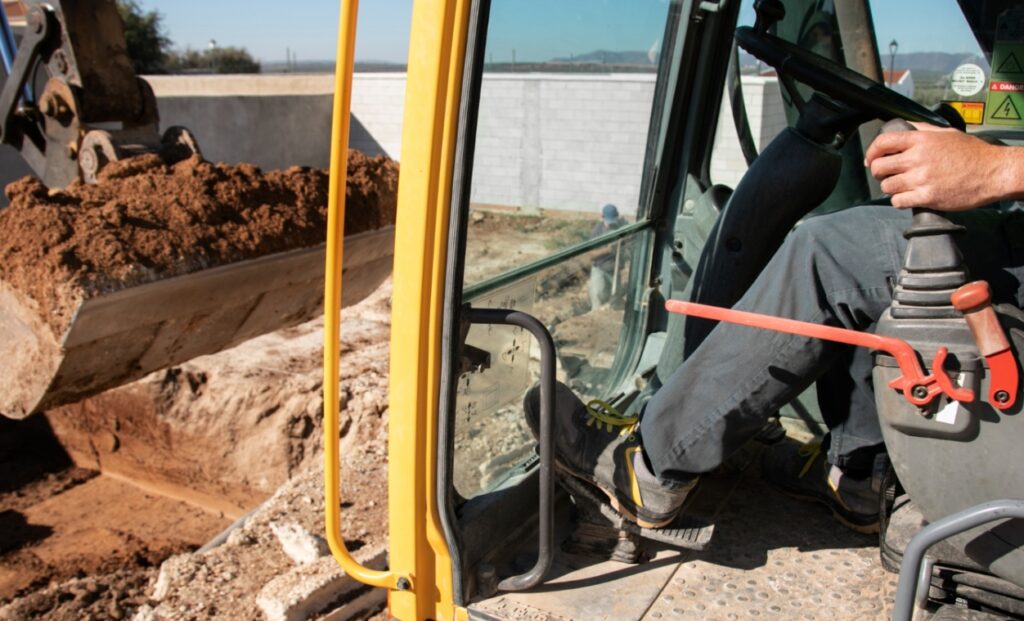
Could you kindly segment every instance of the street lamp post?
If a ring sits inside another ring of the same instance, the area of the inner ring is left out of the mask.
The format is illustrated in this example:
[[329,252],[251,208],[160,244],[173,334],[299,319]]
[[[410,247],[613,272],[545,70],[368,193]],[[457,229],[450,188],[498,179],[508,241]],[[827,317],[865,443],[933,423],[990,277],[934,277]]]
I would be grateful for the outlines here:
[[895,82],[894,67],[894,59],[899,46],[898,42],[894,39],[889,43],[890,57],[890,65],[889,78],[887,86],[892,87]]
[[213,73],[217,73],[217,60],[216,56],[217,44],[216,40],[211,38],[208,43],[209,55],[210,55],[211,71]]

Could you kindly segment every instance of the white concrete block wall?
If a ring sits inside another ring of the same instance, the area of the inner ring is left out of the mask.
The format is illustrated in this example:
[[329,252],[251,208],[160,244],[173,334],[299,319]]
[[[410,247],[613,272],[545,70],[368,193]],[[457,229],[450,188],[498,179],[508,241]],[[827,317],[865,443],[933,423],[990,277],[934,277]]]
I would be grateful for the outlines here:
[[[533,140],[532,135],[528,137],[526,129],[527,111],[527,94],[521,82],[508,80],[484,80],[481,87],[480,104],[474,162],[474,176],[471,189],[471,201],[491,204],[521,206],[526,196],[536,194],[536,183],[523,176],[533,174],[524,165],[527,140]],[[524,182],[533,184],[532,188],[524,189]]]
[[[615,203],[623,214],[636,212],[655,78],[653,74],[585,75],[547,74],[487,74],[483,80],[471,200],[476,203],[598,212],[604,203]],[[231,162],[252,162],[268,170],[295,165],[328,166],[333,75],[208,76],[148,76],[157,96],[163,126],[182,124],[194,130],[208,160]],[[382,153],[400,159],[406,76],[394,73],[358,73],[353,80],[351,145],[371,154]],[[774,78],[743,77],[744,94],[756,144],[762,149],[786,125],[778,83]],[[719,123],[711,176],[716,182],[734,185],[746,168],[726,102]],[[0,182],[10,181],[27,171],[9,149]]]
[[[776,77],[741,76],[741,85],[752,137],[759,152],[765,148],[778,134],[788,126],[778,81]],[[740,146],[728,97],[724,97],[720,110],[711,164],[711,178],[713,182],[734,187],[748,168]]]
[[[183,125],[193,129],[207,159],[229,162],[251,162],[268,169],[299,165],[326,167],[329,163],[329,144],[333,97],[333,74],[292,75],[229,76],[148,76],[158,100],[162,126]],[[357,73],[353,79],[350,145],[371,155],[384,154],[396,159],[400,156],[402,119],[405,95],[405,75],[400,73]]]
[[352,119],[350,141],[351,146],[370,154],[383,153],[394,159],[400,159],[402,125],[406,82],[404,73],[356,73],[353,77],[352,100]]
[[615,203],[625,215],[635,213],[639,197],[642,166],[654,89],[654,74],[585,76],[557,74],[488,74],[483,78],[471,198],[475,203],[596,212],[606,203]]

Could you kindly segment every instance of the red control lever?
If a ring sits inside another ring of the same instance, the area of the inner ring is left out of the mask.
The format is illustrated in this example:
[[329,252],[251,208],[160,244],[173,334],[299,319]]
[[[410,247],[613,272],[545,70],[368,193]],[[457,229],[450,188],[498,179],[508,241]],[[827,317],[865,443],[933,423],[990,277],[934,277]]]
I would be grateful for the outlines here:
[[1005,411],[1014,405],[1017,395],[1019,376],[1016,360],[1007,337],[991,304],[991,294],[989,286],[986,281],[976,281],[962,286],[953,293],[951,298],[954,308],[962,313],[973,334],[980,354],[984,357],[990,372],[989,402],[997,408]]
[[948,351],[944,347],[938,351],[932,365],[932,374],[928,375],[921,369],[916,352],[906,341],[896,338],[772,316],[689,302],[671,300],[666,303],[666,309],[670,312],[712,320],[787,333],[887,352],[895,359],[902,375],[891,382],[890,386],[902,392],[906,400],[919,407],[929,404],[937,395],[944,393],[952,399],[962,402],[974,401],[974,390],[956,387],[942,367]]

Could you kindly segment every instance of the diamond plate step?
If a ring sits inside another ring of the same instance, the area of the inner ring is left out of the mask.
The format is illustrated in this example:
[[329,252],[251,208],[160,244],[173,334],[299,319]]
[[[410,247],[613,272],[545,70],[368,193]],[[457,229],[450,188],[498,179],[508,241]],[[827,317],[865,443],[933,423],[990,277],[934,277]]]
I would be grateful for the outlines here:
[[707,551],[682,563],[643,619],[647,621],[730,621],[740,619],[768,619],[840,621],[882,620],[890,618],[897,577],[881,568],[876,537],[851,532],[834,521],[827,509],[814,504],[796,501],[770,488],[758,479],[745,476],[732,494],[730,502],[716,518],[716,542]]
[[592,518],[595,511],[608,522],[607,526],[641,538],[657,542],[674,549],[703,551],[711,541],[714,530],[714,524],[700,518],[682,514],[670,525],[664,528],[656,529],[643,528],[619,515],[605,500],[603,495],[590,486],[570,476],[560,475],[559,482],[577,501],[577,506],[586,505],[580,511]]

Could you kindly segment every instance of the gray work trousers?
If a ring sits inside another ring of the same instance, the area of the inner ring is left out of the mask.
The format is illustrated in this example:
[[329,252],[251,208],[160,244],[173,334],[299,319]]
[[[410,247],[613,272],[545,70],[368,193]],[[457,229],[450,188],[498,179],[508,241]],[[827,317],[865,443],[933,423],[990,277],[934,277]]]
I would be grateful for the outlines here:
[[612,282],[613,275],[600,267],[592,266],[590,271],[589,294],[591,309],[596,309],[610,301],[612,294]]
[[[868,472],[876,454],[884,449],[871,384],[872,357],[867,350],[799,336],[720,323],[647,404],[641,420],[641,439],[656,475],[680,479],[714,469],[761,430],[768,417],[816,381],[821,408],[828,428],[828,460],[841,468]],[[870,332],[891,301],[906,242],[901,233],[910,225],[910,212],[883,205],[869,205],[809,219],[790,235],[735,308],[749,311]],[[995,302],[1024,303],[1024,214],[985,208],[949,215],[968,230],[957,238],[972,279],[988,279]]]

